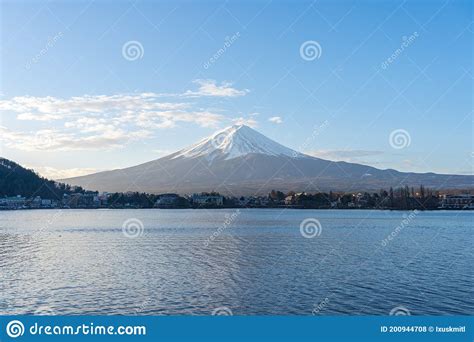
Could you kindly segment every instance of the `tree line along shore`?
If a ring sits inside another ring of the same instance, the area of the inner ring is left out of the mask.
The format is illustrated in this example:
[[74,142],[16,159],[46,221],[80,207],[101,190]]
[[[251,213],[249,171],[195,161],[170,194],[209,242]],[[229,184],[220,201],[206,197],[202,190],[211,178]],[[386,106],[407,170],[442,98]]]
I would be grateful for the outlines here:
[[147,208],[180,209],[192,208],[196,209],[213,208],[282,208],[305,209],[350,209],[421,210],[443,210],[450,209],[465,210],[474,209],[474,195],[468,192],[453,194],[444,194],[422,186],[416,188],[403,187],[375,192],[356,192],[352,193],[336,192],[319,192],[315,193],[299,192],[292,192],[284,193],[274,189],[266,196],[227,196],[214,192],[206,192],[189,195],[182,195],[173,193],[157,194],[130,192],[100,193],[79,188],[66,186],[61,196],[45,198],[38,196],[25,197],[21,195],[0,197],[0,209],[52,209],[56,208],[67,209],[81,208],[86,209],[103,208],[118,209]]

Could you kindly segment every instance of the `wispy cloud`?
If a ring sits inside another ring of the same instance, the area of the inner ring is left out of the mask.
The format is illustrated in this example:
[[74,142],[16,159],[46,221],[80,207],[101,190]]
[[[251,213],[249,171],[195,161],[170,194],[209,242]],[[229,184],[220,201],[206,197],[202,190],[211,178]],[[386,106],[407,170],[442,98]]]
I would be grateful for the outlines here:
[[250,118],[239,117],[237,118],[232,119],[233,123],[239,125],[246,125],[255,128],[258,126],[258,122],[254,119],[250,117]]
[[88,95],[72,97],[65,99],[49,96],[44,97],[18,96],[8,100],[0,100],[0,111],[6,111],[18,113],[17,119],[22,120],[36,120],[40,121],[55,120],[59,120],[68,118],[81,117],[85,114],[92,116],[98,116],[105,113],[109,114],[118,113],[124,114],[143,111],[154,111],[183,109],[190,105],[186,103],[178,102],[162,102],[158,100],[164,95],[152,93],[141,93],[139,94],[95,95],[93,96]]
[[199,85],[199,89],[196,91],[189,90],[183,95],[191,97],[207,96],[222,97],[237,97],[246,95],[250,91],[247,89],[240,90],[232,87],[232,83],[228,82],[222,82],[219,86],[215,80],[205,79],[198,79],[193,82]]
[[96,134],[82,135],[76,132],[66,132],[53,129],[24,132],[18,132],[10,130],[5,127],[0,126],[0,140],[8,147],[28,151],[64,151],[83,150],[112,149],[121,147],[130,141],[143,139],[150,136],[151,132],[146,130],[127,131],[119,129],[111,129]]
[[61,169],[53,167],[43,166],[35,166],[25,165],[25,166],[34,170],[40,174],[40,175],[49,179],[57,180],[62,179],[81,176],[98,172],[106,170],[91,168],[71,168]]
[[281,117],[279,116],[273,116],[275,117],[271,117],[267,120],[270,122],[277,124],[281,124],[283,121]]
[[191,123],[203,127],[216,127],[226,119],[223,115],[205,108],[197,108],[195,103],[188,102],[187,97],[195,98],[212,96],[223,97],[233,97],[246,95],[247,90],[238,90],[232,87],[231,83],[225,82],[219,85],[213,80],[195,80],[199,87],[195,92],[190,90],[180,94],[164,94],[148,92],[129,94],[101,95],[85,95],[66,98],[53,97],[17,96],[10,99],[0,99],[0,113],[16,114],[16,119],[24,122],[28,121],[40,123],[52,122],[52,128],[37,130],[13,130],[6,127],[0,127],[0,141],[10,147],[23,150],[46,150],[50,151],[61,150],[82,150],[118,148],[133,140],[138,140],[150,137],[154,129],[172,128],[181,123]]
[[384,151],[368,150],[316,150],[312,151],[306,152],[306,154],[321,158],[326,159],[337,161],[344,161],[353,162],[358,161],[358,158],[377,156],[382,155]]

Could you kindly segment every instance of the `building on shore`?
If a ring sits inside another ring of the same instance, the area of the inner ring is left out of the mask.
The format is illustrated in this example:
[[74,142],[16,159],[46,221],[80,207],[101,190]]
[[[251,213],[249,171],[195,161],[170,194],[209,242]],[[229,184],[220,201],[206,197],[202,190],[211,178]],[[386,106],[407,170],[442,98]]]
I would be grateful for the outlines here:
[[159,195],[156,201],[154,206],[158,208],[172,208],[178,206],[180,197],[178,194],[170,193],[166,194],[163,194]]
[[101,203],[98,193],[84,193],[86,194],[78,193],[74,193],[72,194],[63,194],[62,204],[64,207],[75,208],[98,208]]
[[22,195],[18,195],[16,196],[7,197],[3,198],[0,198],[0,208],[3,209],[20,209],[26,207],[26,198],[21,196]]
[[474,209],[474,195],[468,194],[460,194],[458,195],[443,195],[441,199],[440,206],[440,208],[445,209]]
[[202,193],[204,194],[193,194],[191,197],[191,201],[194,207],[195,206],[208,207],[208,206],[213,207],[221,207],[223,206],[224,198],[223,196],[216,194],[208,194]]

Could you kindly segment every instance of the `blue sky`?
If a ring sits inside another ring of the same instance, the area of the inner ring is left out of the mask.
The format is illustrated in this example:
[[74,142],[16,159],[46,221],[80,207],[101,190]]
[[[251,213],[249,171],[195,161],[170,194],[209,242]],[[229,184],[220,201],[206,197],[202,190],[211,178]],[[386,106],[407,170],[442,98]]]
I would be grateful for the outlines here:
[[[473,40],[472,5],[471,1],[205,1],[197,3],[189,1],[59,1],[1,1],[1,44],[0,133],[1,155],[36,169],[46,176],[58,178],[132,165],[152,160],[187,146],[223,127],[244,121],[269,137],[289,147],[327,159],[349,161],[405,171],[472,174],[472,46]],[[392,137],[401,134],[401,142]],[[306,42],[310,50],[301,49]]]

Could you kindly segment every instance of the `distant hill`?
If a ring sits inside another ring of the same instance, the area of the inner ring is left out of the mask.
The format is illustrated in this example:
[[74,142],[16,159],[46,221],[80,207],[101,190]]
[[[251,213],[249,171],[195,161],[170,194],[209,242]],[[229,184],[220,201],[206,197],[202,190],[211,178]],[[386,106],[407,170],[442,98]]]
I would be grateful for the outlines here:
[[86,191],[81,187],[72,187],[63,183],[59,183],[42,177],[35,173],[33,170],[27,169],[14,162],[4,158],[0,158],[0,197],[21,195],[28,198],[38,196],[44,199],[61,199],[63,194],[78,193],[82,193]]
[[217,132],[189,147],[162,158],[139,165],[119,170],[115,170],[62,180],[70,184],[90,186],[100,191],[116,192],[125,191],[145,191],[151,193],[163,193],[172,192],[184,194],[206,191],[214,191],[228,195],[267,195],[271,190],[316,192],[323,191],[377,191],[381,189],[396,188],[405,186],[416,187],[423,185],[435,190],[456,189],[472,189],[474,184],[474,175],[449,175],[430,173],[401,172],[391,169],[383,170],[360,164],[330,161],[303,154],[286,147],[266,137],[248,126],[236,125]]

